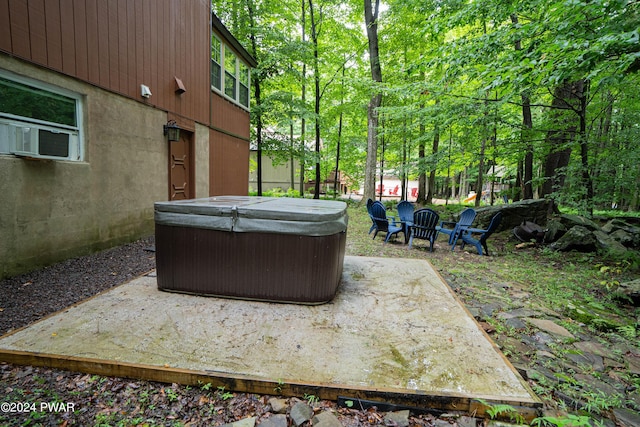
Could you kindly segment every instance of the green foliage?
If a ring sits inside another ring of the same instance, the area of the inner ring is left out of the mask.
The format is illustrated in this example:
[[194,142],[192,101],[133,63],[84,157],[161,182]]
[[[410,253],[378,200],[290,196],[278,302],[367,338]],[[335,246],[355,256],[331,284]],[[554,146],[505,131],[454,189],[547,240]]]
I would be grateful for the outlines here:
[[303,398],[308,402],[308,404],[312,406],[318,403],[320,399],[319,398],[318,396],[311,394],[309,394],[305,393]]
[[491,419],[502,418],[507,418],[513,422],[520,424],[525,424],[525,420],[523,416],[517,412],[517,411],[513,406],[505,404],[498,404],[492,405],[485,401],[481,399],[479,400],[484,406],[485,404],[487,414],[489,415]]
[[224,386],[218,386],[217,389],[217,393],[220,399],[225,400],[227,400],[233,398],[233,393],[226,391]]
[[587,416],[580,416],[572,414],[568,414],[561,417],[554,417],[550,416],[540,417],[535,418],[530,425],[537,427],[551,427],[549,426],[563,427],[567,426],[574,427],[591,427],[591,418]]
[[583,407],[587,411],[591,413],[597,414],[601,414],[605,411],[609,410],[616,407],[620,407],[622,403],[621,399],[617,394],[611,395],[607,395],[600,390],[596,392],[585,392],[583,397],[586,397],[586,402]]
[[[532,186],[539,192],[549,178],[544,171],[563,178],[548,196],[580,213],[590,213],[592,209],[621,209],[637,211],[640,205],[637,189],[640,129],[640,95],[636,89],[640,80],[640,54],[637,25],[640,5],[633,1],[591,2],[554,0],[457,2],[392,0],[380,12],[380,59],[384,76],[382,84],[371,84],[366,39],[361,29],[364,20],[362,3],[352,1],[314,3],[318,12],[317,63],[310,37],[309,3],[304,20],[299,3],[288,1],[264,1],[212,0],[212,8],[258,61],[258,67],[252,71],[252,83],[260,86],[261,99],[252,103],[252,122],[262,124],[261,148],[284,160],[292,156],[305,163],[305,178],[313,178],[317,161],[323,179],[331,173],[339,157],[339,168],[350,180],[350,188],[359,188],[363,181],[367,148],[367,105],[372,93],[384,93],[380,115],[378,165],[384,174],[416,179],[434,172],[440,197],[453,185],[459,198],[477,187],[478,179],[505,184],[500,191],[519,196],[525,153],[531,151]],[[586,83],[582,110],[579,101],[561,100],[568,108],[552,106],[556,88],[578,80]],[[485,177],[493,163],[507,168],[504,176]],[[554,155],[559,152],[569,153],[567,165],[553,165]],[[530,105],[531,125],[523,126],[524,100]],[[314,152],[316,118],[321,136],[320,152]],[[315,93],[311,70],[317,69],[320,93]],[[552,143],[550,137],[570,129],[560,143]],[[315,111],[314,97],[318,97],[319,111]],[[259,139],[252,134],[253,145]]]
[[[285,193],[281,188],[277,187],[272,189],[263,191],[262,196],[267,197],[286,197],[299,198],[300,194],[298,190],[293,190],[295,189],[289,188]],[[256,197],[257,192],[253,191],[248,194]]]

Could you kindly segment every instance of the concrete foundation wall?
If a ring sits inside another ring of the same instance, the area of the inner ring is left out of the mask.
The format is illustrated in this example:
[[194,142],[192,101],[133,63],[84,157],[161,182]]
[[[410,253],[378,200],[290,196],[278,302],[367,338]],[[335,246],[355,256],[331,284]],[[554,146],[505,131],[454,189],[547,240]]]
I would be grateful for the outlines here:
[[206,127],[196,123],[195,130],[195,147],[194,151],[195,161],[195,198],[202,198],[209,197],[210,193],[209,190],[210,186],[209,179],[209,153],[210,149],[209,142],[209,129]]
[[[168,200],[168,144],[162,132],[167,119],[167,113],[152,107],[41,68],[35,67],[4,55],[0,55],[0,68],[76,92],[84,95],[84,144],[85,156],[83,162],[31,160],[10,155],[0,155],[0,279],[71,257],[136,239],[153,233],[153,201]],[[199,160],[196,165],[197,195],[206,194],[209,190],[202,185],[208,182],[208,168]],[[200,157],[208,148],[208,130],[198,125],[196,137],[196,157]]]

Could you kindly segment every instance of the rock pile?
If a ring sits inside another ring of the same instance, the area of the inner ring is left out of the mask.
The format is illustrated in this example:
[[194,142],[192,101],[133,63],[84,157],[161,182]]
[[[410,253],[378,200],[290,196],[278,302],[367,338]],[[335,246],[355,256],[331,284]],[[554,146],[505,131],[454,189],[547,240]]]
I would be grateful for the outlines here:
[[621,217],[609,220],[602,225],[595,221],[581,216],[569,214],[561,214],[556,208],[551,201],[543,199],[532,199],[507,204],[482,207],[477,210],[477,226],[482,228],[487,226],[492,216],[500,210],[503,214],[502,223],[498,231],[511,230],[527,221],[540,225],[546,229],[544,241],[553,251],[569,251],[574,250],[585,252],[605,251],[615,254],[621,254],[629,250],[640,250],[640,219],[632,217]]
[[596,251],[607,251],[615,253],[623,253],[629,249],[636,250],[640,249],[640,226],[634,225],[622,218],[617,218],[609,221],[601,227],[595,222],[586,218],[575,215],[563,214],[553,218],[546,223],[549,231],[545,237],[545,242],[551,242],[550,248],[557,251],[564,251],[575,250],[587,252]]

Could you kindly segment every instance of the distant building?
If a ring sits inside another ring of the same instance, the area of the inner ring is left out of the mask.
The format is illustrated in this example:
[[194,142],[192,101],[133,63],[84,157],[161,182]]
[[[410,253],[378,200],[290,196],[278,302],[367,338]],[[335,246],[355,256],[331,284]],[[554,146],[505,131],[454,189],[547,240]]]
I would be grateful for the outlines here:
[[[298,159],[281,161],[276,161],[263,152],[262,155],[262,192],[280,188],[283,192],[287,192],[290,188],[296,191],[300,192],[300,163]],[[258,182],[257,179],[257,150],[252,150],[250,154],[252,168],[250,169],[249,178],[249,187],[250,191],[257,191]]]

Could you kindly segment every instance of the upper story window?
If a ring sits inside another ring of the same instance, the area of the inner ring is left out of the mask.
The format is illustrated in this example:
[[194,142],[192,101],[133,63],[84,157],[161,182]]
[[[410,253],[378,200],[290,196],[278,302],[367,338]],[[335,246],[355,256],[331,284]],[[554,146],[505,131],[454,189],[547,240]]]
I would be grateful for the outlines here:
[[218,90],[221,90],[222,86],[221,76],[222,56],[222,44],[220,40],[213,34],[211,43],[212,47],[211,52],[211,85]]
[[12,154],[31,157],[77,161],[82,160],[81,125],[82,109],[81,96],[77,94],[39,82],[5,73],[0,72],[0,154]]
[[249,68],[244,63],[240,62],[239,65],[239,103],[248,108],[249,106],[249,87],[250,77]]
[[211,65],[211,83],[212,89],[219,91],[227,98],[240,105],[248,109],[250,102],[250,68],[233,51],[230,47],[226,45],[216,36],[212,34]]
[[227,46],[225,49],[224,62],[225,74],[224,87],[224,91],[227,96],[235,100],[237,99],[236,93],[237,89],[237,59],[234,53]]

